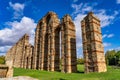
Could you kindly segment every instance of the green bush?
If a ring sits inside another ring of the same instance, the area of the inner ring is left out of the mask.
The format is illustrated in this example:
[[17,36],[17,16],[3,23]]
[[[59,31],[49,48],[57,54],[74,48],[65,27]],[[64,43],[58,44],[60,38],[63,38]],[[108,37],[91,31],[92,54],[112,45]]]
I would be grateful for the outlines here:
[[120,66],[120,51],[110,50],[112,51],[107,51],[105,55],[107,65],[108,64],[109,65],[113,65]]
[[5,56],[0,56],[0,64],[5,64]]
[[84,64],[84,59],[82,58],[78,58],[77,60],[77,64]]

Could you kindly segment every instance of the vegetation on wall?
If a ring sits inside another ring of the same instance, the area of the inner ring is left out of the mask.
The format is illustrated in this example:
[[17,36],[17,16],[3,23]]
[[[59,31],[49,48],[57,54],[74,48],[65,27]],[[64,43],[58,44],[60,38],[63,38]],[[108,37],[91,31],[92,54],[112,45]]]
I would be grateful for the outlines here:
[[5,64],[5,56],[0,56],[0,64]]

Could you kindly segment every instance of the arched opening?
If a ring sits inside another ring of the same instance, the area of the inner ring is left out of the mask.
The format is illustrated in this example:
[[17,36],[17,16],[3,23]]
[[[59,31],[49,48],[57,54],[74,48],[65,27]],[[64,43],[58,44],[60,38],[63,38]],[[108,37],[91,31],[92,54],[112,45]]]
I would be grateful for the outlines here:
[[31,57],[31,62],[30,69],[33,69],[32,64],[33,66],[33,57]]
[[26,63],[26,69],[28,69],[29,65],[29,58],[27,56],[26,60],[27,58]]
[[50,22],[51,15],[48,15],[46,19],[46,24],[49,24],[49,20]]
[[60,38],[61,40],[61,35],[60,28],[59,27],[55,29],[55,54],[54,58],[55,56],[55,61],[54,65],[55,67],[55,71],[59,71],[61,66],[60,67],[61,57],[61,49],[60,51],[61,47],[61,42]]
[[40,22],[38,32],[38,37],[37,50],[37,59],[36,64],[37,62],[36,67],[36,69],[40,69],[40,64],[41,66],[40,62],[40,58],[41,60],[40,56],[41,58],[40,50],[41,52],[41,45],[40,47],[41,43],[41,34],[42,26],[41,28],[42,22]]
[[48,61],[48,34],[47,32],[45,36],[44,49],[44,60],[43,69],[46,70],[47,70],[48,63],[47,65]]

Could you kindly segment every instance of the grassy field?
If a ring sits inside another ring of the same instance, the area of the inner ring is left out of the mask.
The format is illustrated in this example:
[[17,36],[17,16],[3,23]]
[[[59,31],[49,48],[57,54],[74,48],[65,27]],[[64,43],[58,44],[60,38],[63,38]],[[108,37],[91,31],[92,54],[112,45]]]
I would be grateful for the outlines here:
[[15,68],[14,71],[14,76],[30,76],[36,78],[40,80],[120,80],[120,69],[114,69],[114,68],[110,66],[108,67],[108,71],[104,73],[94,73],[84,74],[83,65],[78,65],[78,73],[64,74],[66,73],[56,72],[51,72],[45,71],[33,70],[27,69]]

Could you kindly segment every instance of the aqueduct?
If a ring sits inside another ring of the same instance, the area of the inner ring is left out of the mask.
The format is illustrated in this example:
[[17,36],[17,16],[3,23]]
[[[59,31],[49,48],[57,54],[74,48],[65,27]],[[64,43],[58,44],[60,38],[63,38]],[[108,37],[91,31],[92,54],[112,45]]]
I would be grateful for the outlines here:
[[[67,73],[77,72],[77,66],[76,59],[77,61],[76,48],[76,36],[75,26],[70,16],[69,15],[65,15],[62,19],[61,22],[56,13],[52,12],[48,12],[38,23],[36,29],[35,34],[35,38],[34,49],[33,47],[29,42],[29,37],[27,34],[22,37],[7,53],[6,58],[6,60],[11,60],[14,62],[13,65],[15,67],[27,68],[34,69],[52,71],[59,71]],[[104,51],[102,41],[102,37],[100,25],[100,20],[91,12],[81,21],[82,33],[83,51],[84,57],[85,69],[85,73],[94,72],[105,72],[106,70],[106,66],[105,62]]]

